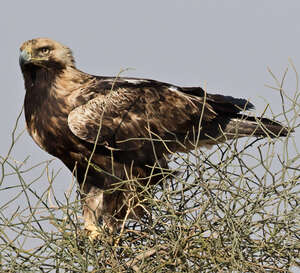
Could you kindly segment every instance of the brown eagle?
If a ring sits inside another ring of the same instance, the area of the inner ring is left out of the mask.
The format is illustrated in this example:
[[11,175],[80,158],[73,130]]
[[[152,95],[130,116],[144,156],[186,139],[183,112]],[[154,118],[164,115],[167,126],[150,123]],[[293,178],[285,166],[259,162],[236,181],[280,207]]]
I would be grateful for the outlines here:
[[[187,152],[198,147],[216,144],[233,138],[247,136],[286,136],[289,130],[278,123],[265,118],[258,119],[239,112],[254,108],[248,100],[215,94],[209,94],[199,87],[183,87],[148,79],[96,76],[85,73],[76,68],[72,51],[66,46],[47,38],[38,38],[24,42],[20,49],[20,65],[24,77],[26,92],[24,106],[28,132],[37,144],[50,154],[60,159],[76,176],[82,192],[83,214],[85,222],[85,229],[89,231],[91,238],[97,237],[97,223],[101,218],[110,229],[115,230],[126,216],[140,217],[146,212],[143,205],[128,205],[128,198],[132,192],[130,184],[133,179],[142,184],[156,184],[162,180],[161,168],[167,168],[167,156],[175,152]],[[121,181],[128,181],[116,190],[110,190]]]

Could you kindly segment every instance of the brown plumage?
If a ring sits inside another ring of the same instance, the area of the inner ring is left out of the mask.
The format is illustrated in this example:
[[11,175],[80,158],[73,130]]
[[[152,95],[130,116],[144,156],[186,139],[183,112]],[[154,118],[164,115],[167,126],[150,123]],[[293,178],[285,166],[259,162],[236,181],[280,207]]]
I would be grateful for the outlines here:
[[[127,200],[130,195],[130,182],[123,185],[123,190],[107,191],[112,188],[114,183],[134,178],[142,183],[149,182],[153,184],[158,183],[162,177],[159,172],[150,179],[145,179],[153,173],[151,166],[159,165],[167,168],[166,158],[170,152],[186,152],[197,147],[214,144],[236,137],[251,136],[286,136],[289,130],[276,122],[264,118],[258,119],[239,113],[254,107],[248,101],[227,96],[209,94],[199,87],[182,87],[147,79],[92,76],[77,69],[70,49],[50,39],[39,38],[25,42],[21,47],[20,64],[24,78],[26,91],[25,102],[25,114],[28,132],[41,148],[62,160],[71,171],[75,170],[78,182],[82,189],[83,211],[86,229],[90,231],[92,237],[97,235],[96,223],[101,217],[109,228],[115,229],[125,216],[128,210]],[[144,212],[143,206],[137,206],[129,212],[131,217],[141,217]],[[90,166],[85,177],[88,161],[92,154],[91,163],[102,171]]]

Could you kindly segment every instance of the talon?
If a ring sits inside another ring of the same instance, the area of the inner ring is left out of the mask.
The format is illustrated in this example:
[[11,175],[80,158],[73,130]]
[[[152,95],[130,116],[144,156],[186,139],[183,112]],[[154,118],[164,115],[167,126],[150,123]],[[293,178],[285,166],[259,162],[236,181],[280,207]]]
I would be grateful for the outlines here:
[[90,241],[93,242],[96,240],[99,240],[100,235],[102,234],[97,227],[98,226],[92,225],[90,225],[85,227],[85,231],[87,234]]

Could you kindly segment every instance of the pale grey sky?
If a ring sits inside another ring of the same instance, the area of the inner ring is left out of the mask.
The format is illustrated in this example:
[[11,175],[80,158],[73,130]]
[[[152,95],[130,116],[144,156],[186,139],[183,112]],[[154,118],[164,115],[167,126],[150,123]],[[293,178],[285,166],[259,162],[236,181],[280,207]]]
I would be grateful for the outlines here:
[[[73,49],[78,68],[89,73],[103,75],[116,75],[122,67],[136,69],[126,72],[126,76],[145,77],[187,86],[197,85],[206,86],[209,92],[248,98],[255,104],[257,113],[261,113],[266,105],[262,97],[271,102],[273,111],[281,112],[280,97],[278,93],[263,85],[274,83],[267,69],[269,65],[277,76],[281,77],[290,57],[300,72],[300,0],[253,0],[249,1],[233,0],[159,0],[145,1],[141,0],[71,1],[16,1],[1,1],[0,8],[1,58],[0,67],[1,82],[0,119],[1,128],[0,155],[4,157],[11,142],[11,133],[17,116],[22,106],[25,90],[18,62],[19,46],[26,40],[38,37],[47,37],[60,41]],[[51,157],[37,146],[25,132],[15,147],[12,154],[14,159],[22,161],[29,155],[27,168]],[[69,173],[64,166],[54,186],[63,192],[71,180]],[[295,79],[292,71],[288,76],[287,80],[292,95],[294,91]],[[17,179],[13,177],[6,180],[5,185],[19,183]],[[52,166],[56,171],[63,165],[57,159]],[[19,125],[19,131],[25,127],[23,115]],[[0,196],[1,201],[6,200],[10,196]]]

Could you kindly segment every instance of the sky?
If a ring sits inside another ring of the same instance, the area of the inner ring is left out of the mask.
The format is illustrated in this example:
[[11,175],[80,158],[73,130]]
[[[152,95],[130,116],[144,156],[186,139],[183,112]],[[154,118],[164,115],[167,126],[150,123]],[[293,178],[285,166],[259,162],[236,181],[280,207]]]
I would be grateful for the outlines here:
[[[250,1],[232,0],[163,0],[146,1],[142,0],[68,1],[1,1],[0,8],[1,59],[0,66],[1,83],[0,116],[1,131],[0,138],[0,156],[5,157],[11,143],[11,135],[16,119],[22,108],[25,91],[24,84],[18,62],[20,45],[27,40],[38,37],[50,37],[72,48],[79,69],[95,75],[117,75],[121,69],[130,68],[124,75],[132,77],[145,77],[184,86],[203,86],[211,93],[217,93],[250,99],[256,106],[256,114],[261,113],[265,108],[267,100],[271,105],[274,112],[282,112],[280,94],[264,85],[274,85],[274,81],[267,69],[269,67],[277,77],[281,78],[285,70],[289,65],[289,72],[287,78],[287,91],[292,96],[295,90],[295,76],[289,64],[291,59],[300,72],[300,0],[254,0]],[[25,131],[14,147],[10,159],[20,163],[29,156],[25,164],[26,169],[52,157],[38,147]],[[65,192],[71,180],[71,175],[58,159],[51,163],[51,169],[55,172],[60,171],[54,185],[59,192]],[[19,183],[17,179],[8,177],[2,186],[13,185]],[[23,114],[18,125],[18,133],[26,127]],[[11,196],[2,194],[0,203],[8,200]],[[49,182],[40,180],[36,186],[37,192],[41,184]],[[297,131],[295,137],[300,137]]]

